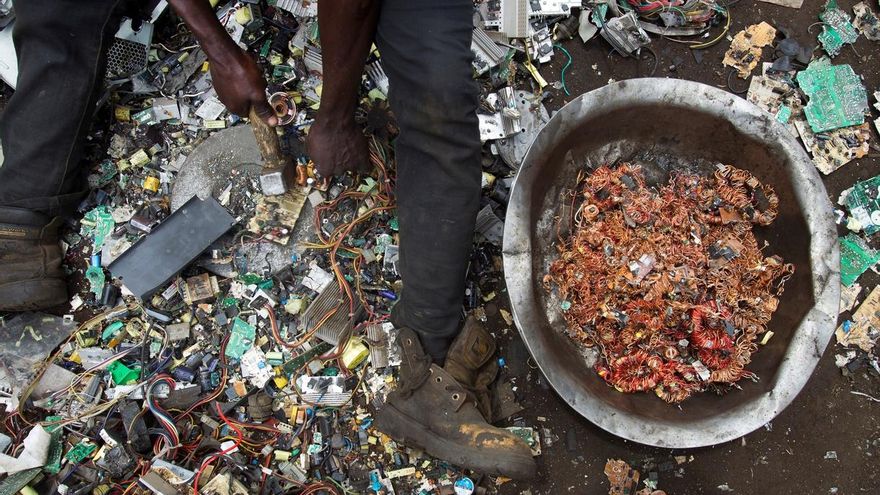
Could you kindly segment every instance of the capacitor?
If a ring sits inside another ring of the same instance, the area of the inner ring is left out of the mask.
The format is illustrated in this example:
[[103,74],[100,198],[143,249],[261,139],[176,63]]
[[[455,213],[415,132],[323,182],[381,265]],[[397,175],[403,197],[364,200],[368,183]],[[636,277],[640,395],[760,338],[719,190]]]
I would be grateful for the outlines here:
[[203,393],[206,393],[212,391],[211,371],[205,367],[201,367],[199,370],[199,384],[201,389]]
[[195,378],[195,373],[191,369],[184,366],[177,366],[171,373],[174,378],[179,381],[192,383]]

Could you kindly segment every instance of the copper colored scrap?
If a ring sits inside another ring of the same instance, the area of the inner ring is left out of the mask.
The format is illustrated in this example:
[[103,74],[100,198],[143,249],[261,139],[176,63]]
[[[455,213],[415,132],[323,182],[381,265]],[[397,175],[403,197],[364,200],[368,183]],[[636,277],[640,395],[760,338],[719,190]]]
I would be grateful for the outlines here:
[[653,391],[663,400],[677,404],[697,392],[756,377],[745,369],[757,347],[756,338],[765,332],[785,283],[795,270],[778,256],[764,256],[752,231],[753,224],[768,226],[778,214],[779,199],[774,190],[744,170],[721,164],[713,176],[704,177],[688,173],[675,173],[660,190],[647,187],[640,168],[622,164],[615,168],[604,166],[579,182],[575,196],[563,199],[574,206],[574,231],[568,239],[560,239],[559,253],[544,281],[547,289],[556,288],[562,301],[569,336],[582,345],[598,348],[600,359],[595,369],[602,378],[621,392]]
[[609,495],[632,495],[637,487],[640,475],[638,471],[631,468],[627,463],[622,460],[617,460],[609,459],[605,465],[604,472],[610,483]]

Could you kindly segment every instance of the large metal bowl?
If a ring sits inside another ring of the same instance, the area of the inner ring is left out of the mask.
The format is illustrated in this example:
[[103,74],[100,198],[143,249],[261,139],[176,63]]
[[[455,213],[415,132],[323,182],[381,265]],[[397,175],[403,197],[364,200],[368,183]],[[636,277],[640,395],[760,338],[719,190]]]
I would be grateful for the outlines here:
[[[561,397],[587,419],[615,435],[640,443],[670,448],[701,447],[736,439],[764,425],[787,407],[807,382],[834,331],[839,299],[839,255],[830,202],[819,176],[809,157],[785,126],[760,109],[735,95],[699,83],[670,79],[649,78],[621,81],[580,96],[555,114],[530,147],[512,189],[504,234],[504,269],[515,320],[525,342],[542,372]],[[780,300],[779,308],[768,326],[776,335],[756,354],[748,369],[758,374],[759,382],[741,381],[742,390],[734,390],[723,397],[707,393],[692,397],[678,407],[666,404],[651,393],[623,394],[606,385],[589,365],[589,358],[562,333],[565,326],[558,299],[542,287],[542,279],[556,253],[556,219],[561,207],[559,197],[564,188],[573,188],[577,172],[586,164],[612,163],[617,159],[655,164],[649,175],[660,182],[667,171],[684,165],[706,169],[719,162],[744,168],[775,188],[780,198],[779,216],[771,226],[755,229],[759,240],[770,243],[766,253],[778,253],[798,267]]]

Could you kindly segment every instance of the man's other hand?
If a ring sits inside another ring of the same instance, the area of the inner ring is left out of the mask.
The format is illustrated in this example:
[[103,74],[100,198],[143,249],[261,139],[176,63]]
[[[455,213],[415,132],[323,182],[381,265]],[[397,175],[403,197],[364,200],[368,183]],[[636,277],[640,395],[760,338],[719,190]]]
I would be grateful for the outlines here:
[[340,124],[332,120],[324,119],[319,115],[317,122],[310,129],[307,142],[310,156],[314,163],[317,171],[322,177],[340,176],[349,171],[370,172],[369,157],[366,138],[353,120]]
[[252,106],[256,114],[272,127],[278,124],[278,119],[268,103],[265,92],[267,84],[254,60],[243,50],[237,47],[228,49],[224,56],[218,57],[211,61],[210,69],[215,90],[219,98],[230,111],[242,117],[247,117]]

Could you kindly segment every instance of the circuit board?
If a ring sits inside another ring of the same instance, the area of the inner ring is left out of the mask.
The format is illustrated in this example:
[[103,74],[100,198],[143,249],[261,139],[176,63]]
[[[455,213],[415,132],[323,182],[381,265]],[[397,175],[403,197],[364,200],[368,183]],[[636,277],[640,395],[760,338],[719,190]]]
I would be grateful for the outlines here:
[[841,283],[846,286],[852,285],[858,278],[863,273],[880,261],[880,252],[871,249],[863,239],[850,233],[848,236],[839,238],[840,248],[841,272]]
[[226,346],[225,355],[230,358],[235,359],[240,359],[245,352],[253,346],[255,335],[255,328],[239,318],[234,318],[229,340]]
[[838,7],[835,0],[829,0],[826,4],[825,10],[818,16],[823,23],[823,29],[817,38],[830,57],[834,57],[839,54],[844,44],[854,44],[858,37],[858,33],[855,28],[850,22],[849,15]]
[[818,64],[814,62],[805,70],[797,74],[797,82],[810,100],[803,110],[813,131],[817,133],[850,126],[862,124],[868,106],[867,93],[860,80],[850,65],[842,65]]
[[870,179],[856,183],[846,198],[846,204],[852,215],[861,225],[866,234],[871,235],[880,231],[880,174]]

